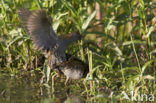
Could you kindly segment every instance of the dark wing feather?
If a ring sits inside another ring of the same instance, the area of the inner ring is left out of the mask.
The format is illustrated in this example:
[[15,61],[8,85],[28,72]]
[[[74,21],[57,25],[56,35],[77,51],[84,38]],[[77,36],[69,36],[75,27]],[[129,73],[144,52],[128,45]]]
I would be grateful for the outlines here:
[[41,50],[48,50],[52,48],[56,45],[57,39],[58,38],[52,27],[52,23],[51,25],[52,19],[49,17],[48,17],[45,10],[39,10],[32,12],[28,19],[26,21],[26,26],[28,30],[28,32],[29,32],[34,44],[35,44],[36,47]]
[[20,8],[22,9],[18,9],[18,14],[21,22],[25,30],[28,31],[27,27],[26,26],[27,21],[30,15],[31,15],[31,11],[30,11],[26,9]]

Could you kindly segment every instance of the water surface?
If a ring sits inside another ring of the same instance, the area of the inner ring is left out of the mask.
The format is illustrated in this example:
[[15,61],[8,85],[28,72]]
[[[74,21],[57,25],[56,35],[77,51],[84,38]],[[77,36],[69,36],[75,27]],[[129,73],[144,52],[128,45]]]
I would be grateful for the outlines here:
[[71,82],[68,87],[65,87],[64,84],[64,80],[58,79],[55,82],[55,86],[53,89],[52,86],[51,87],[50,83],[46,84],[40,84],[40,79],[34,77],[28,76],[23,77],[13,76],[9,76],[5,74],[0,74],[0,103],[106,103],[110,101],[110,99],[108,99],[107,95],[97,94],[99,95],[94,96],[90,96],[83,94],[84,90],[83,85],[79,85],[74,82]]

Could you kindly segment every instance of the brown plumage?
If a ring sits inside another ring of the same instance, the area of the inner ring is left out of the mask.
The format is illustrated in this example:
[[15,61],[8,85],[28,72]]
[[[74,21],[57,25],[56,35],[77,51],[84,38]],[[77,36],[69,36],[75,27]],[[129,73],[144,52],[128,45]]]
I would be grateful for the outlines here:
[[82,78],[86,77],[89,72],[89,68],[88,64],[87,64],[76,58],[72,57],[70,58],[66,61],[61,63],[56,66],[55,65],[55,69],[57,69],[63,73],[66,77],[66,80],[65,85],[67,85],[68,80],[71,79],[77,80]]
[[86,64],[81,61],[77,59],[68,59],[66,56],[65,52],[69,45],[75,41],[79,40],[81,39],[81,35],[78,33],[72,33],[65,36],[58,36],[55,32],[52,27],[52,18],[48,16],[45,10],[39,10],[32,12],[28,10],[24,9],[19,9],[18,12],[21,22],[26,31],[29,33],[32,40],[34,44],[37,49],[42,51],[45,52],[48,57],[48,62],[49,66],[53,69],[56,69],[63,73],[67,77],[67,81],[69,78],[74,79],[79,79],[85,76],[87,71],[88,74],[88,68],[87,64]]

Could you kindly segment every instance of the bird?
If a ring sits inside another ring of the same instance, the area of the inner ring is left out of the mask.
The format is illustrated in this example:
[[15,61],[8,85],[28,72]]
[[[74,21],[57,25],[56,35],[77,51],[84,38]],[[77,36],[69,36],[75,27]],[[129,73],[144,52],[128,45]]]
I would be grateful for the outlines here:
[[88,64],[85,63],[79,59],[75,57],[71,57],[67,59],[68,60],[61,63],[59,63],[59,64],[55,66],[55,69],[59,70],[59,72],[60,70],[62,74],[63,73],[66,77],[65,85],[67,86],[67,84],[69,80],[70,79],[74,80],[78,80],[82,78],[85,78],[89,72],[89,68]]
[[42,51],[48,59],[48,64],[51,69],[58,71],[58,73],[63,74],[66,76],[66,80],[65,85],[66,85],[69,79],[79,79],[86,76],[86,75],[89,71],[89,69],[88,64],[85,63],[77,58],[70,56],[69,57],[66,53],[67,48],[74,42],[82,39],[80,38],[82,37],[79,32],[76,32],[68,34],[64,36],[58,36],[55,32],[52,26],[53,22],[51,17],[47,15],[46,10],[42,9],[34,11],[30,11],[26,9],[22,8],[20,9],[18,9],[18,14],[21,22],[25,30],[29,33],[33,43],[36,49]]

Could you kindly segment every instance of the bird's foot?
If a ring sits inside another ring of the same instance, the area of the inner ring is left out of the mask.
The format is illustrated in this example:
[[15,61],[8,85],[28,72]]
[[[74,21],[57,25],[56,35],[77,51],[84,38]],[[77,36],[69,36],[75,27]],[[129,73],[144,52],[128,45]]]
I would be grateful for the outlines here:
[[67,77],[65,82],[65,86],[66,88],[68,86],[67,82],[68,84],[69,77]]
[[54,74],[52,77],[52,85],[53,87],[55,83],[55,79],[57,76],[57,74]]

